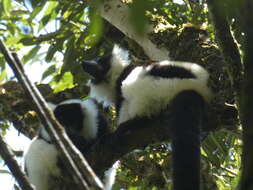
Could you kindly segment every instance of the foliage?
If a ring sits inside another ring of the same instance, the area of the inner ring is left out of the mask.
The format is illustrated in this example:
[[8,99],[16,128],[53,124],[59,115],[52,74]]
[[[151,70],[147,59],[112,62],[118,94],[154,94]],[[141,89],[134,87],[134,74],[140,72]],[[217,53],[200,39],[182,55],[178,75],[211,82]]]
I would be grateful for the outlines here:
[[[53,88],[57,92],[79,85],[85,85],[87,78],[81,71],[80,64],[83,59],[89,59],[95,56],[104,54],[109,51],[113,43],[118,42],[124,43],[129,40],[120,34],[116,33],[112,36],[110,32],[115,29],[110,25],[102,20],[95,12],[99,1],[89,4],[85,1],[65,0],[54,0],[50,1],[42,0],[2,0],[0,3],[0,13],[0,35],[9,47],[23,55],[22,62],[26,65],[39,64],[43,64],[45,69],[42,73],[42,81],[47,81]],[[170,180],[170,161],[168,158],[170,154],[170,147],[166,144],[161,144],[148,147],[143,151],[133,153],[125,157],[119,170],[117,183],[115,189],[125,188],[129,190],[156,189],[165,189],[171,185]],[[162,0],[158,1],[154,0],[142,1],[135,0],[129,3],[133,17],[132,21],[137,31],[143,32],[150,21],[158,24],[169,25],[173,25],[180,29],[186,24],[191,24],[200,27],[205,26],[212,40],[214,35],[209,20],[206,4],[202,0],[198,3],[188,0],[184,0],[181,4],[173,0]],[[210,135],[203,143],[202,155],[205,168],[202,169],[205,174],[204,179],[207,179],[206,183],[217,185],[218,189],[227,190],[235,187],[240,166],[241,142],[241,131],[239,127],[235,131],[230,129],[218,131]],[[11,79],[2,55],[0,55],[0,84]],[[7,122],[0,122],[1,133],[5,133]],[[241,31],[238,25],[234,23],[233,28],[239,37]],[[1,170],[0,173],[6,172]]]

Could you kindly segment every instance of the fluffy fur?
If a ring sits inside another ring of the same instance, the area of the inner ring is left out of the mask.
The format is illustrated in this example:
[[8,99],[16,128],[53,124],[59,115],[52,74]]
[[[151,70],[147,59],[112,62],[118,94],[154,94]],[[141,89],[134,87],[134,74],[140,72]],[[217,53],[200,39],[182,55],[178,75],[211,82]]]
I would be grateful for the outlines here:
[[[106,122],[102,116],[93,100],[87,100],[83,101],[75,99],[71,99],[60,103],[61,104],[56,105],[49,103],[49,107],[53,110],[56,117],[63,126],[65,127],[66,131],[70,138],[79,150],[84,153],[90,150],[89,148],[95,140],[108,133],[110,133]],[[25,169],[28,175],[29,180],[36,188],[36,190],[54,190],[63,188],[63,190],[70,188],[65,186],[66,182],[62,177],[62,165],[59,158],[59,154],[55,146],[52,142],[50,137],[43,126],[42,126],[37,136],[33,139],[29,148],[25,155]],[[111,168],[110,172],[105,181],[107,189],[105,190],[110,190],[116,175],[116,168]],[[70,124],[73,123],[73,126]]]
[[[119,115],[118,122],[120,124],[137,116],[151,116],[158,113],[162,110],[164,110],[174,97],[179,93],[186,90],[191,90],[195,91],[208,101],[210,98],[210,91],[207,85],[209,75],[207,71],[197,64],[184,62],[164,61],[154,63],[148,66],[134,66],[124,79],[120,82],[118,81],[121,76],[130,65],[130,62],[128,58],[128,52],[120,48],[116,45],[113,50],[110,62],[110,69],[105,75],[105,80],[99,83],[90,82],[90,96],[105,104],[105,106],[118,104],[117,99],[118,94],[121,93],[124,100],[120,103],[120,110],[118,110]],[[175,67],[182,68],[192,74],[196,78],[175,78],[177,77],[169,78],[150,75],[149,73],[155,66],[164,67]],[[87,61],[83,65],[85,71],[86,69]]]
[[[96,138],[98,134],[99,126],[99,114],[97,106],[92,99],[88,99],[84,101],[81,101],[77,99],[70,99],[72,100],[67,100],[60,103],[59,105],[75,104],[79,104],[81,107],[82,115],[86,118],[84,119],[83,120],[83,124],[82,124],[84,127],[82,127],[80,135],[86,139],[87,140],[91,140]],[[87,126],[89,126],[90,127],[85,127]]]
[[173,175],[174,189],[179,190],[199,190],[200,137],[200,128],[201,128],[205,103],[209,101],[211,94],[207,84],[208,83],[209,75],[205,69],[198,65],[193,63],[169,61],[155,62],[150,64],[136,65],[132,65],[128,57],[128,52],[115,45],[109,60],[102,57],[92,61],[84,61],[83,66],[84,71],[88,73],[92,79],[90,82],[90,96],[105,104],[105,106],[111,105],[115,105],[118,118],[119,131],[126,126],[130,127],[137,126],[145,126],[145,122],[153,116],[157,117],[170,106],[172,110],[167,122],[171,133],[172,145]]
[[90,96],[96,99],[100,102],[104,104],[104,106],[108,106],[114,104],[116,100],[116,82],[118,78],[122,72],[129,64],[128,53],[127,51],[123,51],[120,47],[116,45],[113,50],[111,57],[110,64],[110,69],[106,75],[107,79],[108,79],[107,82],[102,82],[98,84],[93,84],[90,80],[89,84],[91,88],[90,91]]
[[28,178],[31,183],[36,186],[36,190],[49,190],[50,188],[50,178],[53,176],[60,176],[60,170],[57,165],[58,159],[58,152],[55,146],[42,139],[34,138],[36,139],[33,139],[29,148],[25,155],[25,168],[28,175]]

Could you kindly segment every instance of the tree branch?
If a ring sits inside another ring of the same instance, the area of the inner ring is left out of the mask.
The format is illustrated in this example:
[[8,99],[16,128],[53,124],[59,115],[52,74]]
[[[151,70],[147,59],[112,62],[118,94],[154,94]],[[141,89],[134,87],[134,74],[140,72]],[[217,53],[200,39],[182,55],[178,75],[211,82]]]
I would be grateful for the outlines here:
[[211,15],[214,26],[215,31],[217,40],[224,58],[230,79],[233,88],[236,96],[236,98],[238,98],[241,91],[242,73],[242,64],[241,62],[239,50],[234,40],[230,30],[230,27],[226,18],[223,5],[220,0],[207,0],[208,8]]
[[252,98],[253,94],[253,79],[252,75],[253,71],[253,54],[252,56],[253,48],[253,19],[252,15],[253,9],[253,0],[245,0],[243,5],[241,8],[240,12],[242,12],[244,16],[243,25],[245,33],[245,46],[244,67],[244,71],[243,86],[241,99],[241,113],[240,115],[242,123],[243,131],[243,144],[242,167],[242,173],[240,183],[240,190],[251,190],[253,187],[253,151],[252,147],[253,141],[253,119],[252,114],[253,106],[253,102]]
[[0,43],[0,48],[7,62],[14,72],[16,76],[21,83],[28,96],[32,99],[34,104],[35,104],[36,110],[39,115],[43,125],[54,141],[55,145],[59,150],[61,155],[65,162],[63,162],[75,177],[73,178],[80,188],[85,189],[90,189],[90,187],[94,187],[96,189],[103,189],[103,186],[99,179],[97,178],[92,170],[82,156],[80,152],[76,149],[67,136],[65,132],[63,127],[58,123],[50,109],[48,107],[45,101],[37,89],[29,80],[23,71],[24,71],[22,64],[19,60],[16,54],[10,55],[1,40]]
[[169,58],[169,51],[162,47],[157,47],[157,45],[152,42],[149,38],[149,33],[154,31],[153,25],[149,25],[147,30],[142,35],[138,34],[136,30],[133,28],[133,24],[130,21],[130,16],[131,12],[127,4],[119,0],[106,0],[101,3],[101,4],[99,8],[99,14],[106,20],[117,28],[127,36],[132,39],[140,45],[143,49],[146,54],[150,59],[155,60],[168,60]]
[[15,178],[20,186],[23,190],[35,190],[33,186],[28,182],[28,180],[26,176],[22,171],[19,166],[17,162],[14,158],[14,156],[10,149],[9,149],[7,145],[4,141],[1,135],[0,136],[0,154],[5,161],[5,162]]

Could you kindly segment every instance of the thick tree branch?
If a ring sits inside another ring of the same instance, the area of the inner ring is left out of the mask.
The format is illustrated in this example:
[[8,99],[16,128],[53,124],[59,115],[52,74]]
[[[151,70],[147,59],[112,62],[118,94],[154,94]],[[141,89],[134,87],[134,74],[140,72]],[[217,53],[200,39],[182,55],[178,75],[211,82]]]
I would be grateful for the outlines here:
[[58,123],[53,114],[48,107],[45,101],[35,86],[32,84],[24,73],[21,62],[19,60],[16,54],[10,55],[1,40],[0,42],[0,48],[7,62],[10,66],[14,72],[16,76],[23,86],[24,89],[33,101],[37,109],[36,110],[39,115],[41,120],[47,131],[53,139],[55,144],[59,150],[64,160],[63,164],[64,163],[74,176],[73,178],[81,189],[90,189],[90,187],[94,187],[96,189],[103,189],[103,185],[95,175],[92,170],[84,159],[81,154],[73,145],[69,139],[64,131],[63,127]]
[[253,102],[252,98],[253,96],[253,79],[252,75],[253,71],[253,53],[252,55],[253,49],[253,19],[252,15],[253,9],[253,0],[245,0],[243,5],[240,11],[243,13],[245,19],[243,24],[245,33],[245,49],[244,66],[244,70],[243,87],[241,99],[241,115],[240,113],[243,129],[243,145],[242,168],[242,172],[240,184],[240,190],[249,190],[253,189],[253,151],[252,147],[253,141],[253,116],[252,118]]
[[168,121],[171,117],[171,109],[169,108],[158,116],[155,116],[148,119],[137,118],[121,125],[119,127],[114,133],[110,134],[99,140],[85,156],[98,175],[103,175],[103,172],[108,168],[116,161],[126,154],[131,152],[136,149],[143,149],[148,145],[154,143],[169,141],[170,137],[170,133],[168,125]]
[[9,149],[7,145],[4,141],[1,135],[0,136],[0,153],[1,157],[5,160],[5,162],[15,178],[20,186],[23,190],[34,190],[34,188],[28,181],[28,180],[26,176],[22,171],[19,166],[17,162],[14,158],[14,156],[10,149]]
[[215,30],[216,36],[216,38],[218,42],[226,64],[232,86],[237,96],[237,99],[241,91],[242,71],[242,64],[241,62],[239,50],[231,33],[229,24],[228,23],[224,10],[223,4],[221,1],[217,0],[207,0],[208,8],[211,15]]
[[124,3],[120,0],[106,0],[101,3],[99,10],[99,14],[106,20],[117,28],[127,36],[139,44],[143,49],[146,54],[150,59],[155,60],[168,60],[169,58],[169,52],[165,48],[159,47],[155,44],[149,39],[149,32],[153,32],[154,28],[150,25],[148,29],[142,34],[141,35],[134,29],[133,25],[130,21],[130,16],[131,12],[129,8],[126,3]]

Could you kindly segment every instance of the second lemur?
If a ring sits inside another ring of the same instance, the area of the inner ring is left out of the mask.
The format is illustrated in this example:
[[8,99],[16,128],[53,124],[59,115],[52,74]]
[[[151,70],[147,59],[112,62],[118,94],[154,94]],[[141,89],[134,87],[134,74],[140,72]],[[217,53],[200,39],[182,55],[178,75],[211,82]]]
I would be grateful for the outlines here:
[[[81,153],[86,153],[95,141],[110,132],[107,122],[99,110],[94,101],[90,99],[83,101],[76,99],[73,99],[64,101],[57,105],[49,104],[56,118],[65,129],[67,134],[75,146],[79,149]],[[61,161],[59,153],[52,141],[50,137],[42,125],[38,134],[34,139],[33,139],[25,156],[25,169],[29,180],[36,188],[36,190],[67,190],[72,188],[71,184],[73,184],[72,180],[67,178],[68,179],[62,177],[67,175],[65,170]],[[111,167],[106,174],[105,189],[110,190],[113,184],[116,173],[115,165],[112,169]]]

